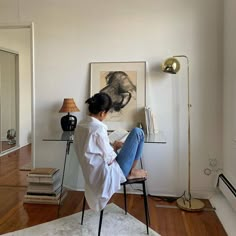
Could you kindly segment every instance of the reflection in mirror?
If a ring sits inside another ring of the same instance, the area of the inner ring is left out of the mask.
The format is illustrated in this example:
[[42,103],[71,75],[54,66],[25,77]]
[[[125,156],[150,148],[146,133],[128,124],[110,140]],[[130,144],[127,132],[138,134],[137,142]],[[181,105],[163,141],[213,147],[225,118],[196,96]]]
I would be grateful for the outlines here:
[[34,33],[33,23],[28,24],[10,25],[7,24],[3,25],[0,24],[0,49],[1,53],[0,58],[0,138],[0,186],[9,186],[13,187],[17,186],[27,186],[27,174],[34,165],[34,141],[33,120],[34,116],[33,112],[34,80]]
[[4,152],[16,146],[17,144],[17,105],[16,101],[17,95],[17,84],[18,70],[17,72],[18,64],[18,54],[5,50],[0,50],[0,135],[1,133],[0,142],[0,153]]

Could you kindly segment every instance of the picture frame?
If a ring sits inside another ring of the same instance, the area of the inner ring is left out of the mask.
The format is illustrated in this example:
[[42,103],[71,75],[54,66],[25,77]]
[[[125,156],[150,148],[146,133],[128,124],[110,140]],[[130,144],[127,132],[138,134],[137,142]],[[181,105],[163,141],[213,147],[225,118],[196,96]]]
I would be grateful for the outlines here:
[[139,124],[144,124],[145,119],[144,114],[144,108],[146,104],[146,61],[137,61],[133,62],[90,62],[90,97],[99,92],[104,92],[108,94],[112,98],[113,106],[104,122],[108,127],[109,130],[113,130],[121,128],[128,130],[130,130],[135,127]]

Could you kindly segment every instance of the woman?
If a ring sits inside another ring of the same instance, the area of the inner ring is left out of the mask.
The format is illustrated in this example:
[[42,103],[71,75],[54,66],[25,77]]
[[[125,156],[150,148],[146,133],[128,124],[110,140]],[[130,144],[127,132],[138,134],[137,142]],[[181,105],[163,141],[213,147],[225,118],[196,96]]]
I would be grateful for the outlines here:
[[[88,104],[89,116],[84,120],[80,122],[76,128],[74,142],[75,148],[80,164],[82,168],[85,181],[85,197],[91,209],[100,210],[104,208],[111,197],[116,191],[120,189],[120,183],[125,182],[126,178],[129,179],[141,177],[146,177],[147,173],[142,169],[136,169],[135,167],[142,154],[144,139],[144,135],[142,130],[138,128],[133,129],[128,136],[124,144],[120,142],[116,141],[113,146],[110,145],[107,130],[107,126],[102,122],[106,117],[108,112],[112,106],[112,102],[110,97],[108,94],[99,92],[85,102]],[[116,150],[121,149],[117,155]]]

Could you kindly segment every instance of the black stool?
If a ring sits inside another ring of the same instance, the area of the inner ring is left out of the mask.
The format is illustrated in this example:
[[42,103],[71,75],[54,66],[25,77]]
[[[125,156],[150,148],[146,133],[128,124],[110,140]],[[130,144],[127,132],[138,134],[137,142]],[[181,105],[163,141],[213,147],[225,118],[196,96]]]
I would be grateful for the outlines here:
[[[134,179],[128,180],[125,182],[121,184],[123,186],[124,196],[125,214],[127,214],[127,207],[126,190],[126,185],[129,184],[142,184],[143,195],[144,199],[145,214],[146,224],[147,234],[149,234],[149,225],[150,221],[149,214],[148,203],[147,199],[145,181],[148,179],[144,178],[136,178]],[[103,210],[101,210],[100,215],[98,232],[98,236],[100,236],[102,223],[103,214]],[[82,211],[81,224],[82,225],[83,223],[84,213],[86,200],[84,195]]]

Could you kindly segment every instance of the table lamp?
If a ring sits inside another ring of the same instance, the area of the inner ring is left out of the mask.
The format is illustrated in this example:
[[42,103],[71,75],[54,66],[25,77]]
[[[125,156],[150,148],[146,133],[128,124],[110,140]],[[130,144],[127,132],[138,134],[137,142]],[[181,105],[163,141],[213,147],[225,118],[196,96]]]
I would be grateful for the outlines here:
[[76,127],[77,121],[77,117],[70,114],[72,112],[76,112],[80,111],[76,105],[73,98],[64,98],[63,104],[60,110],[59,111],[60,113],[65,112],[69,113],[68,114],[62,117],[61,120],[61,126],[63,131],[74,131]]

